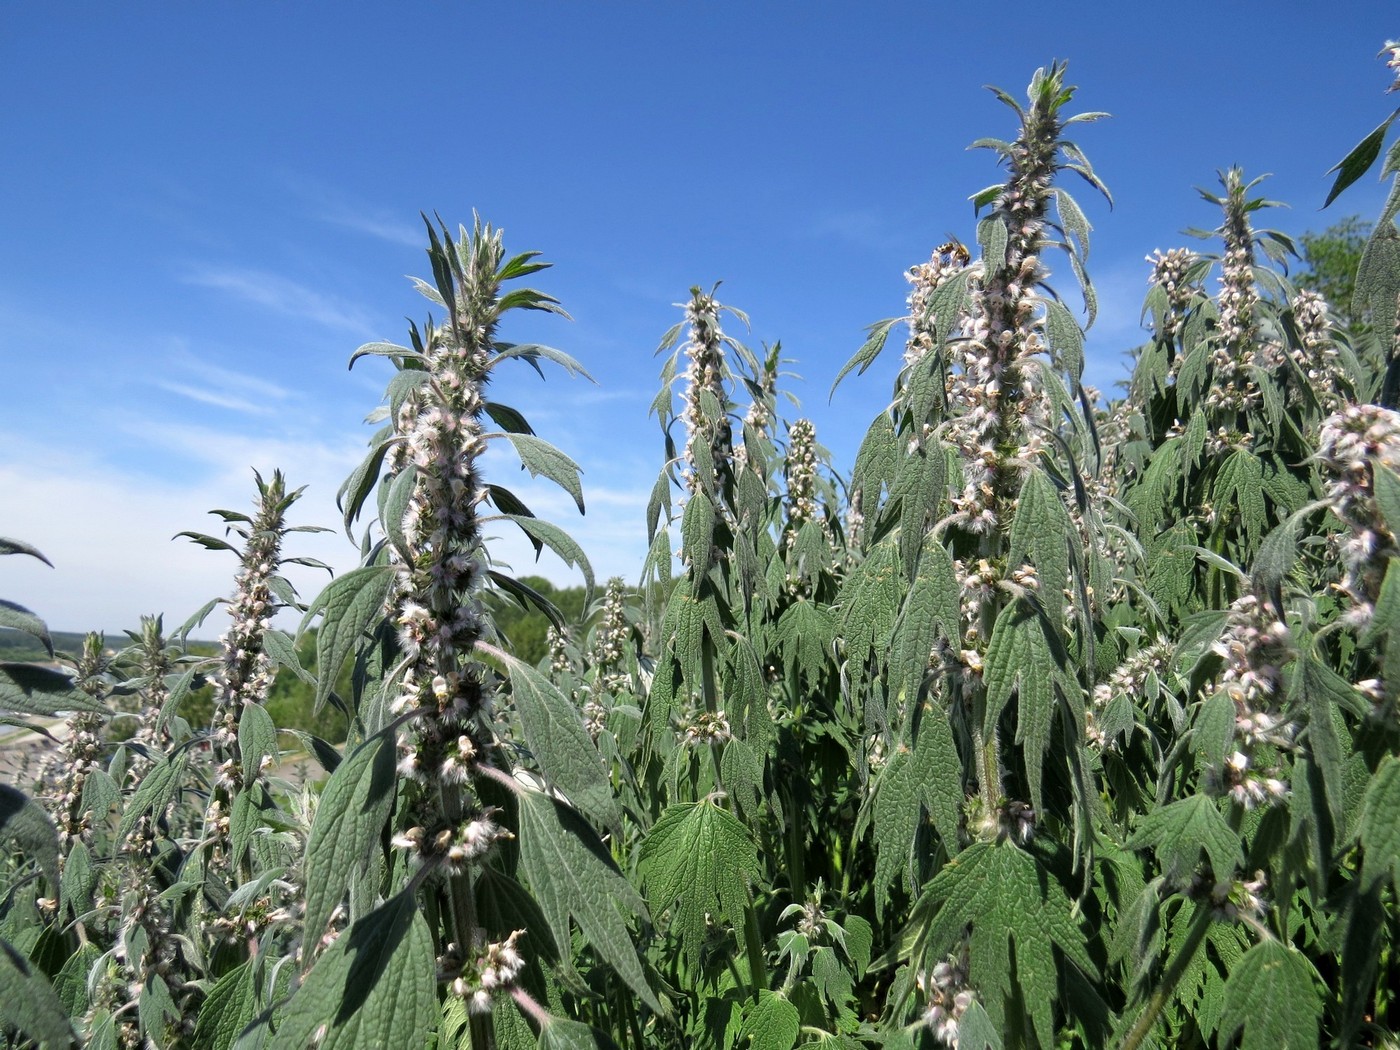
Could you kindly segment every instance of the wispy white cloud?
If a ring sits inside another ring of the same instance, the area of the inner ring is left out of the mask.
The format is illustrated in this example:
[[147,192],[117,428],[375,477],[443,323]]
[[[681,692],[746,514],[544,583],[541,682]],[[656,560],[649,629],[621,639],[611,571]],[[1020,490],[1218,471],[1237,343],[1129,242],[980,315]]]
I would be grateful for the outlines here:
[[838,239],[862,248],[883,251],[897,246],[900,242],[883,215],[874,209],[864,208],[849,209],[829,209],[816,213],[802,232],[805,237],[812,239]]
[[373,336],[373,327],[364,311],[337,297],[324,294],[283,276],[260,270],[231,267],[227,268],[200,268],[185,274],[183,280],[193,285],[214,289],[281,314],[301,318],[327,327],[354,332],[363,337]]
[[351,206],[342,202],[337,202],[325,206],[313,216],[318,220],[390,243],[410,247],[420,247],[425,243],[426,235],[410,224]]
[[205,387],[199,387],[167,380],[155,380],[154,385],[158,388],[201,403],[248,414],[265,415],[272,411],[269,405],[256,403],[246,399]]

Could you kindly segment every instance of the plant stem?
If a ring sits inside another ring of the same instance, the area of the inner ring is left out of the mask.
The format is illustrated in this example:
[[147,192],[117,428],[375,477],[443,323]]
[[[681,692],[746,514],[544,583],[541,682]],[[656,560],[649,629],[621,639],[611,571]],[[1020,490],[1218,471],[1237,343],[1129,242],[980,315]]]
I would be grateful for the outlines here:
[[1181,951],[1177,953],[1139,1018],[1120,1045],[1120,1050],[1137,1050],[1151,1030],[1158,1016],[1174,992],[1177,985],[1199,949],[1213,921],[1211,908],[1207,903],[1201,902]]

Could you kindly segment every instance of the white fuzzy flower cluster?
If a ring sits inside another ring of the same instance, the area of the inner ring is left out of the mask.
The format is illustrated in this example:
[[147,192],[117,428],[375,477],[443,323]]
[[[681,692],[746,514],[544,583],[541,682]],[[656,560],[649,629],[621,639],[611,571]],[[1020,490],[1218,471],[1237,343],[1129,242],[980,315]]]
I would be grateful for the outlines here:
[[934,250],[929,261],[911,266],[905,277],[913,287],[908,297],[910,335],[906,344],[904,363],[906,367],[913,364],[938,345],[938,336],[934,328],[931,307],[934,292],[968,264],[967,250],[961,245],[951,242]]
[[700,712],[685,720],[680,727],[680,735],[682,743],[688,746],[697,746],[705,744],[721,744],[733,738],[732,728],[724,710],[713,712]]
[[1199,289],[1188,280],[1189,273],[1200,257],[1195,253],[1185,248],[1175,248],[1164,252],[1158,248],[1144,259],[1153,266],[1148,282],[1150,286],[1162,288],[1166,295],[1168,305],[1161,318],[1159,335],[1168,339],[1174,338],[1180,330],[1193,297]]
[[502,811],[498,807],[486,807],[473,818],[456,827],[445,827],[431,833],[418,824],[393,837],[392,844],[407,851],[420,863],[442,863],[451,874],[458,874],[467,870],[467,866],[482,859],[496,842],[515,838],[513,833],[499,824],[496,819]]
[[462,961],[459,945],[450,943],[438,961],[440,969],[449,975],[455,973],[450,982],[452,993],[466,1000],[467,1009],[474,1014],[486,1014],[491,1011],[493,1000],[498,993],[508,992],[514,988],[525,963],[516,943],[525,931],[516,929],[503,941],[486,943],[476,949],[470,962]]
[[606,692],[615,694],[626,687],[628,678],[626,664],[627,646],[631,631],[625,609],[626,583],[621,577],[613,577],[608,581],[597,626],[594,633],[589,662],[596,673],[595,684]]
[[569,651],[568,638],[566,633],[551,625],[546,630],[546,641],[551,664],[551,671],[555,676],[570,675],[574,670]]
[[959,1021],[976,997],[967,980],[966,963],[950,958],[933,966],[932,972],[916,976],[916,987],[927,999],[928,1004],[922,1016],[922,1022],[941,1044],[954,1050],[959,1046]]
[[1223,199],[1224,221],[1222,232],[1225,248],[1219,281],[1217,338],[1212,353],[1212,385],[1205,398],[1206,408],[1227,412],[1240,412],[1255,407],[1262,395],[1249,371],[1255,362],[1256,310],[1259,298],[1255,284],[1253,241],[1248,219],[1246,189],[1239,171],[1232,169],[1226,176],[1226,194]]
[[[691,301],[685,305],[685,316],[689,329],[689,339],[685,351],[688,364],[685,372],[684,407],[681,416],[686,431],[685,474],[687,487],[692,492],[714,487],[697,476],[698,460],[715,463],[732,455],[728,420],[725,414],[727,395],[725,384],[724,338],[719,323],[719,303],[712,297],[696,290]],[[708,455],[697,457],[697,448],[702,444],[708,448]],[[713,405],[707,409],[706,399],[713,399]]]
[[807,419],[798,419],[789,426],[787,455],[784,466],[787,486],[787,501],[789,521],[795,530],[805,523],[816,519],[819,509],[816,499],[817,467],[817,445],[814,425]]
[[1254,878],[1246,880],[1240,879],[1230,879],[1215,883],[1209,890],[1214,916],[1219,921],[1233,922],[1241,918],[1257,922],[1262,919],[1269,906],[1269,902],[1263,895],[1267,885],[1267,880],[1264,871],[1256,871]]
[[1232,604],[1227,625],[1219,641],[1211,648],[1225,660],[1216,688],[1230,698],[1235,710],[1235,739],[1240,747],[1226,759],[1224,769],[1219,772],[1222,788],[1247,809],[1285,799],[1289,789],[1276,775],[1276,750],[1291,748],[1297,727],[1280,714],[1283,669],[1295,656],[1290,629],[1255,595],[1247,592]]
[[1167,642],[1156,642],[1137,651],[1111,672],[1107,680],[1094,686],[1091,705],[1086,711],[1086,740],[1095,745],[1110,751],[1118,746],[1117,739],[1106,739],[1096,719],[1114,699],[1122,695],[1133,699],[1149,697],[1148,680],[1153,678],[1159,690],[1164,685],[1173,647]]
[[[83,802],[85,784],[90,774],[99,767],[104,748],[103,735],[105,716],[92,712],[77,712],[68,719],[67,732],[60,748],[45,756],[37,775],[36,793],[48,795],[60,843],[60,865],[65,860],[75,842],[87,840],[92,830],[92,812]],[[88,633],[75,665],[75,686],[98,703],[105,703],[111,689],[109,673],[111,661],[100,634]]]
[[1387,89],[1387,93],[1400,91],[1400,41],[1387,41],[1380,54],[1387,59],[1387,67],[1395,76],[1395,80]]
[[[1293,359],[1308,379],[1309,383],[1322,406],[1329,411],[1337,410],[1345,400],[1343,393],[1346,376],[1337,346],[1332,337],[1328,304],[1322,295],[1314,291],[1304,290],[1297,293],[1291,303],[1302,346],[1293,350]],[[1296,392],[1289,391],[1296,398]]]
[[1370,623],[1389,559],[1400,554],[1395,533],[1379,512],[1375,497],[1374,477],[1377,467],[1400,471],[1400,414],[1380,406],[1349,404],[1322,422],[1317,458],[1327,476],[1326,495],[1331,510],[1350,530],[1341,541],[1341,561],[1346,573],[1341,588],[1352,602],[1346,621],[1362,630]]

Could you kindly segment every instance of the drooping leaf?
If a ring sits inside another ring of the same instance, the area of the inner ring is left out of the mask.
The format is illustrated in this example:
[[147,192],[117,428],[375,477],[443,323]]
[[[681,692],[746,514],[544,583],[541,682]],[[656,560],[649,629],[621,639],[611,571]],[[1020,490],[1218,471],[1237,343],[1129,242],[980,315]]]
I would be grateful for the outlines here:
[[1263,491],[1263,473],[1259,457],[1251,451],[1240,450],[1231,454],[1222,466],[1212,489],[1212,502],[1222,516],[1229,514],[1237,517],[1250,551],[1256,549],[1260,539],[1269,522]]
[[[1066,669],[1066,655],[1054,629],[1027,597],[1008,604],[997,617],[984,662],[983,678],[987,693],[984,732],[990,737],[999,718],[1012,696],[1016,695],[1017,742],[1023,744],[1032,805],[1042,811],[1042,762],[1050,744],[1053,719],[1059,703],[1057,692],[1082,706],[1081,692]],[[1083,716],[1081,710],[1075,743],[1081,738]]]
[[240,754],[245,776],[250,779],[258,774],[265,759],[276,759],[278,752],[276,726],[266,708],[259,704],[245,702],[239,717],[238,737]]
[[924,957],[931,964],[959,945],[970,924],[969,981],[982,992],[984,1007],[997,1031],[1004,1030],[1007,1001],[1017,1001],[1030,1016],[1042,1046],[1054,1046],[1053,1004],[1057,996],[1060,966],[1053,949],[1090,979],[1098,974],[1070,900],[1060,883],[1029,854],[1009,842],[998,844],[977,842],[951,860],[929,884],[916,910],[927,920],[923,933]]
[[831,614],[813,602],[804,598],[793,602],[783,613],[777,622],[777,636],[783,652],[784,660],[789,666],[796,666],[810,684],[818,683],[831,655],[830,649],[835,637],[835,622]]
[[616,1044],[608,1035],[584,1023],[551,1016],[541,1029],[537,1045],[539,1050],[615,1050]]
[[21,631],[34,637],[43,645],[48,654],[52,657],[54,653],[52,642],[47,628],[43,620],[26,608],[8,600],[0,599],[0,628],[8,628]]
[[1059,597],[1066,588],[1069,574],[1069,542],[1074,533],[1074,528],[1060,495],[1044,470],[1033,470],[1026,478],[1021,490],[1011,531],[1008,565],[1015,568],[1030,559],[1036,567],[1040,593],[1046,596],[1045,608],[1050,619],[1057,628],[1062,626],[1063,602]]
[[927,671],[935,640],[940,637],[951,642],[961,640],[960,593],[951,555],[937,536],[930,534],[925,537],[915,576],[903,601],[891,664],[891,682],[908,702],[916,698]]
[[1385,755],[1367,787],[1359,824],[1358,835],[1364,854],[1361,883],[1363,892],[1369,892],[1388,876],[1394,886],[1400,887],[1400,760],[1393,755]]
[[253,1019],[257,1011],[257,989],[253,963],[248,960],[225,973],[215,984],[200,1008],[194,1036],[194,1045],[209,1050],[229,1050],[239,1034]]
[[684,956],[697,963],[708,920],[742,929],[745,909],[750,902],[750,886],[759,871],[757,848],[747,828],[737,818],[707,799],[697,803],[672,805],[648,832],[641,849],[638,866],[645,894],[654,914],[672,911],[671,930],[680,940]]
[[0,663],[0,711],[10,711],[28,715],[50,716],[68,712],[107,713],[103,705],[76,688],[68,675],[60,671],[37,665],[13,662]]
[[903,319],[893,318],[878,322],[867,329],[868,335],[866,341],[856,353],[843,367],[833,382],[829,397],[833,395],[841,380],[854,369],[858,369],[857,374],[864,374],[883,349],[891,329]]
[[44,809],[19,790],[0,783],[0,842],[12,840],[18,848],[20,857],[34,859],[54,889],[59,888],[58,847],[57,832]]
[[1379,155],[1387,132],[1391,124],[1400,114],[1400,110],[1396,110],[1371,132],[1327,173],[1338,172],[1337,176],[1324,202],[1324,208],[1331,204],[1336,197],[1361,177],[1371,166]]
[[28,959],[4,940],[0,940],[0,1019],[37,1042],[48,1050],[62,1050],[73,1045],[75,1037],[63,1006],[54,990],[42,974],[33,969]]
[[526,744],[550,786],[557,789],[578,809],[606,826],[620,828],[620,817],[608,775],[596,746],[586,731],[578,707],[538,670],[495,647],[482,643],[479,649],[500,665],[509,677]]
[[534,476],[543,476],[553,481],[571,495],[581,514],[585,509],[580,477],[580,468],[572,459],[548,442],[529,434],[506,433],[506,436],[515,447],[523,466]]
[[337,767],[326,782],[307,842],[306,861],[304,942],[314,944],[322,937],[332,913],[348,889],[353,873],[366,863],[386,821],[393,801],[395,782],[395,741],[391,732],[379,732],[365,741]]
[[26,554],[52,567],[52,563],[38,550],[29,544],[10,538],[0,537],[0,556],[18,554]]
[[1317,972],[1306,957],[1291,946],[1270,938],[1262,941],[1245,953],[1231,969],[1225,985],[1225,999],[1220,1021],[1220,1033],[1227,1041],[1243,1028],[1240,1050],[1311,1050],[1319,1045],[1319,1022],[1324,1011]]
[[871,550],[866,558],[845,580],[838,603],[841,617],[841,633],[845,640],[847,654],[853,676],[862,673],[871,653],[885,650],[899,610],[903,593],[902,578],[898,565],[898,549],[892,542],[884,541]]
[[316,636],[317,672],[318,678],[313,710],[319,712],[332,691],[334,683],[346,659],[371,626],[383,615],[388,594],[394,578],[394,568],[386,565],[370,565],[353,570],[333,580],[308,607],[298,631],[302,635],[316,615],[323,614],[323,619]]
[[405,890],[357,921],[322,954],[282,1012],[282,1023],[268,1044],[270,1050],[303,1050],[313,1044],[320,1050],[377,1050],[390,1046],[424,1047],[437,1014],[437,988],[432,935],[412,890]]
[[[520,867],[547,919],[557,945],[571,944],[570,918],[577,922],[585,940],[647,1005],[658,1012],[661,1008],[647,981],[626,924],[631,913],[645,915],[647,907],[613,861],[594,830],[572,808],[540,792],[524,789],[518,791]],[[561,960],[567,966],[567,952]]]
[[591,593],[596,585],[592,566],[581,546],[560,527],[538,518],[511,514],[502,515],[516,523],[535,546],[537,554],[542,545],[547,546],[569,567],[577,567],[583,575],[587,592]]

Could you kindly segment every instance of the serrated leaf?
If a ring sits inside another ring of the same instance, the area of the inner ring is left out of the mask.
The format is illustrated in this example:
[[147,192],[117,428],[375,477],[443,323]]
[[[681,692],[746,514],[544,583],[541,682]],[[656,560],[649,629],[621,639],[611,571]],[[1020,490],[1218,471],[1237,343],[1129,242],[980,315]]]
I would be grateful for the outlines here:
[[495,647],[482,644],[479,649],[499,664],[508,675],[526,744],[549,785],[559,790],[574,806],[600,823],[613,828],[620,828],[620,817],[607,772],[597,748],[584,727],[582,716],[577,706],[536,669]]
[[1002,1050],[1003,1044],[996,1026],[980,1003],[974,999],[964,1011],[958,1022],[958,1050]]
[[539,344],[495,343],[496,353],[489,366],[493,368],[496,362],[507,359],[520,358],[527,360],[538,369],[538,359],[548,360],[564,368],[569,375],[578,375],[591,381],[597,382],[579,362],[565,352]]
[[64,862],[61,880],[61,900],[65,906],[71,908],[75,915],[83,915],[91,906],[93,893],[98,882],[99,874],[92,864],[90,853],[84,843],[78,841],[73,843],[69,853]]
[[791,666],[795,665],[812,686],[819,681],[831,655],[830,648],[834,640],[836,625],[831,612],[804,598],[800,598],[792,603],[779,618],[776,627],[778,642],[782,649],[784,661]]
[[78,948],[65,962],[53,982],[53,989],[64,1009],[69,1017],[86,1015],[91,1004],[88,988],[88,981],[92,965],[105,954],[96,944],[88,941],[81,944]]
[[235,967],[220,977],[208,994],[200,1009],[194,1035],[194,1045],[204,1050],[229,1050],[240,1032],[251,1022],[257,1011],[257,988],[252,960]]
[[[1037,610],[1027,598],[1008,604],[997,617],[984,661],[983,679],[987,693],[984,732],[990,738],[999,717],[1014,694],[1016,698],[1017,742],[1023,745],[1032,804],[1037,811],[1043,810],[1042,789],[1042,763],[1051,739],[1052,720],[1058,705],[1057,691],[1082,703],[1079,687],[1065,668],[1066,654],[1055,630],[1045,615]],[[1070,758],[1076,762],[1079,727],[1074,741],[1076,748]]]
[[680,939],[682,954],[693,963],[697,963],[706,935],[707,922],[743,927],[745,909],[751,901],[749,888],[759,872],[758,850],[745,824],[709,800],[670,806],[647,834],[639,854],[639,872],[649,905],[655,914],[672,911],[670,931]]
[[354,363],[360,358],[368,356],[378,356],[396,358],[407,360],[422,360],[422,355],[412,349],[394,344],[380,341],[363,344],[354,351],[350,357],[348,367],[352,368]]
[[[937,961],[962,942],[967,925],[972,926],[969,960],[969,982],[983,994],[984,1006],[996,1029],[1004,1031],[1006,1002],[1015,994],[1031,1018],[1041,1046],[1054,1046],[1052,1005],[1056,1000],[1060,977],[1053,947],[1089,978],[1098,973],[1086,949],[1084,933],[1076,921],[1071,901],[1058,881],[1025,852],[1010,843],[993,844],[979,841],[950,861],[928,886],[917,910],[937,907],[924,930],[924,959]],[[1014,967],[1010,949],[1015,948]]]
[[1222,466],[1212,489],[1212,502],[1224,518],[1227,513],[1236,515],[1250,550],[1256,549],[1263,532],[1269,523],[1263,491],[1263,473],[1259,458],[1255,453],[1239,450],[1230,455]]
[[1074,534],[1074,527],[1058,491],[1043,471],[1033,470],[1026,478],[1019,495],[1010,537],[1009,567],[1019,566],[1030,559],[1036,567],[1040,593],[1047,595],[1046,610],[1052,623],[1058,628],[1062,626],[1063,602],[1059,597],[1068,585],[1070,562],[1069,543]]
[[128,800],[119,826],[118,838],[124,839],[142,818],[153,813],[161,813],[175,796],[181,785],[189,760],[189,751],[185,750],[173,757],[160,756],[146,772],[136,790]]
[[29,961],[6,941],[0,939],[0,1018],[49,1050],[70,1047],[74,1041],[74,1035],[65,1010],[54,990],[42,974],[33,969]]
[[121,798],[121,792],[112,776],[104,770],[94,769],[89,772],[84,782],[82,803],[84,810],[91,814],[94,824],[100,826],[105,822],[112,807],[119,805]]
[[63,672],[34,664],[6,662],[0,664],[0,711],[11,711],[29,715],[53,715],[69,712],[109,713],[103,705],[75,687],[71,678]]
[[367,862],[391,810],[395,787],[395,739],[387,730],[370,737],[340,764],[326,782],[307,842],[306,861],[304,943],[314,944],[322,937],[332,913],[344,895],[354,872]]
[[317,686],[313,708],[318,713],[332,691],[334,683],[346,659],[371,626],[384,615],[386,600],[394,578],[394,569],[390,566],[373,565],[358,568],[333,580],[308,607],[297,633],[302,635],[316,615],[324,614],[316,638],[317,668]]
[[1215,800],[1198,793],[1149,812],[1126,844],[1131,850],[1152,847],[1166,882],[1180,885],[1189,879],[1203,851],[1207,855],[1216,882],[1227,880],[1245,860],[1238,835],[1229,827]]
[[322,954],[282,1012],[282,1023],[268,1044],[270,1050],[303,1050],[313,1044],[320,1050],[378,1050],[390,1046],[419,1047],[426,1045],[437,1010],[437,987],[432,934],[411,890],[405,890],[357,921]]
[[1370,892],[1388,875],[1394,886],[1400,887],[1400,759],[1387,754],[1381,761],[1366,790],[1359,823],[1358,837],[1364,852],[1361,883],[1362,892]]
[[880,354],[884,347],[891,329],[903,319],[899,318],[892,318],[878,322],[867,329],[867,338],[864,344],[843,367],[834,380],[828,397],[833,396],[836,388],[844,377],[854,369],[858,369],[857,375],[863,374]]
[[747,1010],[739,1034],[740,1039],[747,1039],[752,1050],[790,1050],[795,1045],[800,1027],[800,1017],[797,1009],[786,997],[763,988],[759,993],[758,1001]]
[[646,905],[617,867],[592,828],[573,809],[540,792],[524,789],[518,791],[520,867],[548,921],[557,945],[570,945],[570,918],[577,922],[585,940],[643,1001],[654,1010],[662,1009],[647,981],[627,927],[627,917],[633,913],[645,916]]
[[44,809],[19,790],[0,783],[0,841],[13,840],[19,851],[20,858],[33,858],[54,889],[59,889],[58,845],[57,832]]
[[1046,301],[1045,328],[1050,344],[1054,351],[1056,365],[1077,384],[1082,378],[1085,363],[1084,350],[1084,332],[1066,306],[1060,300],[1050,299]]
[[914,699],[927,672],[929,660],[936,637],[958,642],[961,637],[960,589],[955,575],[952,557],[938,537],[931,533],[925,537],[914,579],[903,601],[891,664],[891,681],[908,702]]
[[1234,964],[1225,983],[1223,1009],[1220,1020],[1220,1036],[1227,1042],[1243,1027],[1240,1050],[1311,1050],[1319,1046],[1319,1023],[1324,1009],[1316,972],[1306,957],[1288,945],[1270,938],[1255,945]]
[[409,543],[405,529],[405,520],[417,489],[418,473],[416,466],[408,464],[380,490],[379,516],[385,536],[404,562],[410,565],[414,563],[414,551]]
[[591,593],[597,587],[592,567],[582,547],[559,526],[535,517],[526,517],[514,514],[502,515],[517,524],[535,546],[537,555],[542,546],[548,546],[568,567],[577,567],[583,575],[587,592]]
[[853,675],[861,675],[872,651],[883,652],[888,643],[901,602],[903,577],[899,570],[897,546],[887,540],[873,548],[862,563],[848,575],[843,584],[839,602],[841,629]]
[[581,469],[572,459],[549,443],[532,435],[507,432],[505,435],[515,447],[523,466],[534,476],[543,476],[553,481],[572,496],[580,512],[584,513],[585,509],[580,478]]
[[1371,166],[1379,155],[1387,130],[1400,113],[1399,109],[1388,117],[1375,129],[1371,132],[1339,162],[1326,173],[1335,172],[1339,173],[1324,202],[1324,208],[1331,204],[1336,197],[1361,177]]

